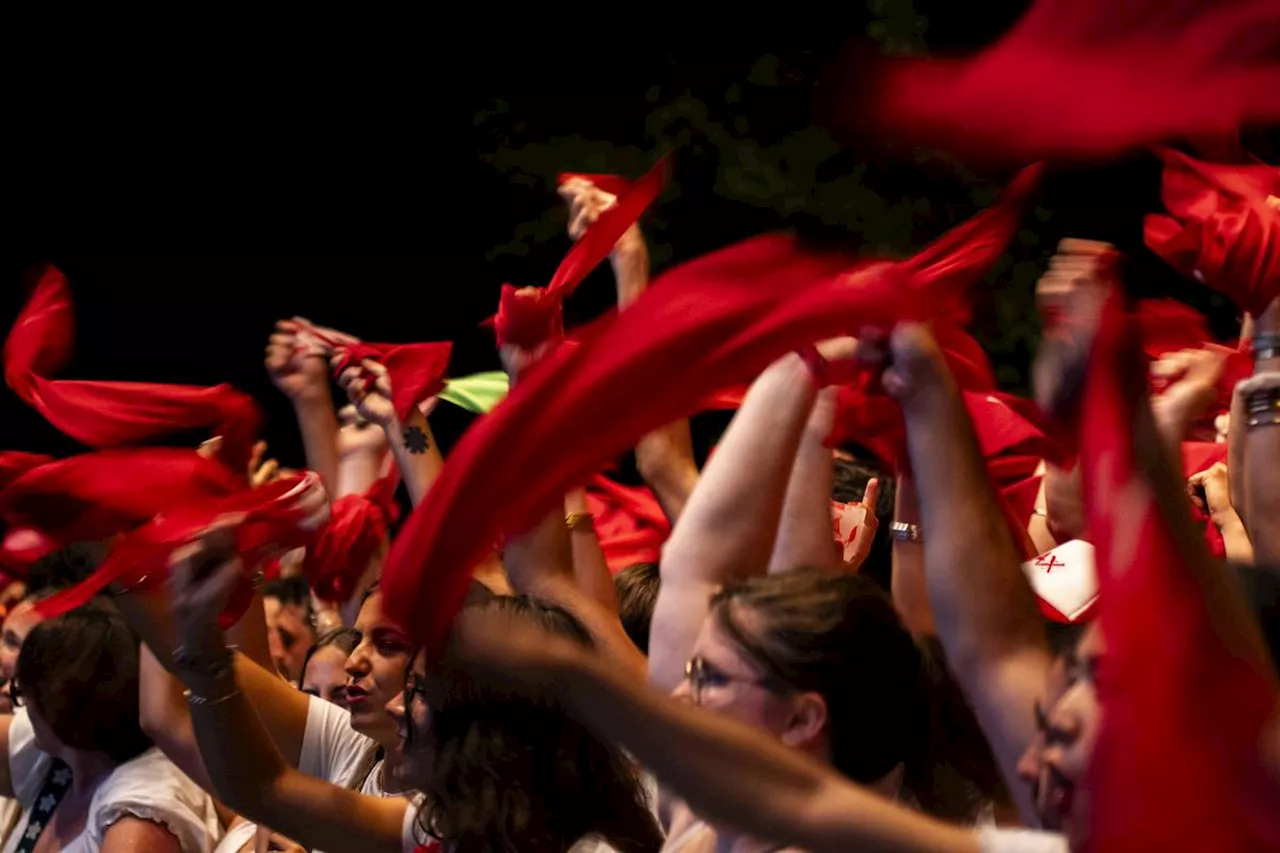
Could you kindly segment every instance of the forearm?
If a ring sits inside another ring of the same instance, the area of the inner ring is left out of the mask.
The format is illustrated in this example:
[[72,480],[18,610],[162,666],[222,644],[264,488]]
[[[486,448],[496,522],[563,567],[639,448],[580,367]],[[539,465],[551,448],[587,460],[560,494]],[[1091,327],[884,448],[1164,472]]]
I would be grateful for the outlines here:
[[824,444],[830,432],[829,418],[816,423],[812,422],[806,427],[794,460],[782,508],[777,534],[768,569],[769,573],[787,572],[802,567],[840,570],[841,562],[832,534],[831,495],[833,485],[832,452]]
[[[891,594],[896,609],[908,629],[916,636],[930,636],[936,633],[926,582],[925,551],[921,543],[908,541],[894,541],[892,552]],[[909,475],[903,474],[898,477],[895,499],[894,520],[902,523],[920,525],[920,515],[914,482]]]
[[549,513],[534,529],[508,538],[504,561],[512,587],[517,592],[537,597],[563,607],[580,620],[594,641],[602,656],[639,681],[643,681],[647,670],[645,658],[629,640],[619,620],[617,606],[607,607],[584,590],[576,577],[572,562],[568,530],[560,513]]
[[[192,695],[189,707],[193,730],[208,777],[218,797],[234,810],[274,825],[262,812],[277,780],[289,767],[240,686],[234,667],[217,674],[199,666],[178,665],[175,672]],[[204,626],[184,626],[181,645],[188,656],[209,659],[225,654],[222,636],[216,625]]]
[[[617,612],[618,608],[616,589],[599,539],[594,524],[578,523],[568,530],[568,537],[570,542],[573,573],[579,587],[585,595],[599,602],[601,606],[612,612]],[[566,496],[565,505],[566,519],[572,516],[583,517],[589,512],[584,490],[577,489]]]
[[294,409],[302,440],[307,467],[320,476],[326,490],[332,499],[338,495],[339,484],[339,458],[337,446],[338,424],[332,398],[326,386],[293,400]]
[[143,729],[161,751],[185,774],[203,789],[212,792],[215,788],[203,761],[193,726],[191,715],[184,696],[182,683],[163,666],[149,647],[143,645],[140,651],[140,722]]
[[676,523],[699,479],[699,474],[693,454],[689,420],[683,419],[663,426],[641,438],[635,448],[637,467],[642,477],[653,492],[671,524]]
[[932,390],[904,409],[910,454],[921,520],[928,602],[951,665],[964,669],[980,668],[1010,652],[1025,649],[1046,651],[1044,631],[1035,598],[1023,574],[1014,541],[981,458],[972,425],[953,381],[948,375],[945,389]]
[[748,565],[762,565],[776,538],[778,519],[800,439],[817,393],[804,362],[797,356],[789,355],[770,366],[754,383],[708,464],[665,548],[663,556],[663,572],[682,571],[715,582],[724,582]]
[[713,824],[731,826],[752,836],[815,851],[873,850],[878,851],[964,851],[977,849],[969,833],[906,810],[846,780],[827,767],[778,742],[762,731],[675,701],[618,677],[607,667],[579,656],[576,662],[566,666],[568,699],[579,715],[606,738],[621,743],[670,790],[682,798],[699,817]]
[[415,408],[403,423],[394,420],[385,427],[387,436],[412,504],[416,507],[424,498],[443,466],[443,459],[426,417]]
[[301,774],[287,764],[245,694],[236,688],[235,678],[214,680],[188,673],[186,682],[193,693],[213,701],[193,705],[191,714],[200,751],[218,797],[232,809],[261,824],[268,825],[309,847],[322,844],[335,853],[356,853],[368,850],[398,853],[400,844],[400,819],[407,804],[402,801],[397,814],[394,801],[367,805],[363,796]]
[[1240,519],[1232,510],[1226,517],[1213,519],[1213,523],[1217,525],[1223,539],[1226,559],[1234,563],[1249,564],[1254,563],[1254,551],[1250,540]]
[[[1243,426],[1243,470],[1251,472],[1245,484],[1245,499],[1241,514],[1247,522],[1249,535],[1257,560],[1264,564],[1280,564],[1280,477],[1275,472],[1280,471],[1280,425]],[[1256,318],[1256,334],[1280,334],[1280,299],[1276,299],[1263,314]],[[1280,371],[1280,355],[1269,358],[1256,360],[1254,374]]]

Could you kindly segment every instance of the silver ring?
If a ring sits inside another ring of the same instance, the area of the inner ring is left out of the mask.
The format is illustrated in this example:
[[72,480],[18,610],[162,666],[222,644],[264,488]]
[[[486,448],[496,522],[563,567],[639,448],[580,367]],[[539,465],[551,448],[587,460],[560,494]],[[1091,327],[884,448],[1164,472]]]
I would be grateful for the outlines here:
[[896,541],[919,543],[923,542],[919,525],[895,521],[890,524],[890,534],[892,539]]

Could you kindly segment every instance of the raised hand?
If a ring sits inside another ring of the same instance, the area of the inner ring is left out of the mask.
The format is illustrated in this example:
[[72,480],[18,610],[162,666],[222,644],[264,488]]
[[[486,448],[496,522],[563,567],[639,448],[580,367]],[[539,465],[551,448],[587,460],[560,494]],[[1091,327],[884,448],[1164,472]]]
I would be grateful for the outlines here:
[[219,615],[224,609],[244,572],[244,565],[235,547],[235,531],[241,520],[239,516],[226,516],[217,520],[190,542],[176,549],[170,557],[170,594],[176,624],[193,628],[216,626]]
[[[392,391],[389,373],[383,365],[371,359],[365,359],[360,366],[347,367],[338,377],[338,381],[359,415],[369,422],[385,427],[396,420],[395,409],[391,399]],[[340,356],[334,356],[334,366],[338,363]]]
[[1168,380],[1169,384],[1164,392],[1152,400],[1152,410],[1158,424],[1167,441],[1173,442],[1183,440],[1188,429],[1207,409],[1217,397],[1217,387],[1225,371],[1226,359],[1224,354],[1207,349],[1189,349],[1168,354],[1152,365],[1151,375]]
[[[570,205],[568,233],[572,240],[577,241],[602,213],[615,205],[617,201],[617,197],[600,189],[590,182],[580,178],[574,178],[561,185],[558,190],[559,195]],[[614,254],[643,249],[643,239],[637,225],[632,225],[619,240],[615,246]]]
[[1103,305],[1117,284],[1118,254],[1110,244],[1069,238],[1062,241],[1046,272],[1037,283],[1036,297],[1044,328],[1041,344],[1032,368],[1033,388],[1036,400],[1044,412],[1057,416],[1063,415],[1075,404],[1086,361]]
[[308,323],[301,318],[278,321],[266,347],[264,364],[273,383],[285,396],[295,403],[322,397],[328,393],[328,374],[325,349],[320,341],[308,332]]

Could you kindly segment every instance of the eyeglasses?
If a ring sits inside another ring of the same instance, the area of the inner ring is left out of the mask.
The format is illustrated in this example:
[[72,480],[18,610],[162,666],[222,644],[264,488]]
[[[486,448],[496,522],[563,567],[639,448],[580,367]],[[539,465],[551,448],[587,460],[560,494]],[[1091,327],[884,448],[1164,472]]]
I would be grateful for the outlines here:
[[761,687],[772,692],[785,692],[789,690],[789,686],[773,678],[752,678],[728,674],[709,663],[701,656],[693,656],[687,662],[685,668],[685,677],[690,683],[692,699],[695,705],[702,705],[702,694],[705,687],[724,686],[731,683],[737,683]]

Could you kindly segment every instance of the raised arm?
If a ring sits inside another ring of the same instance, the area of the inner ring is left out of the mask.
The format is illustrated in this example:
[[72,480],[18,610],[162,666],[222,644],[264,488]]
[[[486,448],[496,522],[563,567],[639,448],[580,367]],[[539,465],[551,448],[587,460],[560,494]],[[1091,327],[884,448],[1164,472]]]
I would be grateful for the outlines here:
[[[681,513],[698,479],[698,471],[693,453],[689,421],[682,418],[653,431],[640,439],[635,449],[638,470],[655,495],[667,518],[674,524]],[[618,310],[624,311],[640,297],[649,285],[650,259],[643,235],[638,226],[634,224],[616,244],[609,258],[615,277]],[[569,204],[569,236],[576,241],[599,214],[616,202],[616,198],[582,179],[575,179],[560,187],[560,194]]]
[[[288,763],[296,766],[300,756],[309,708],[308,698],[273,671],[262,667],[240,654],[233,654],[232,659],[239,685],[252,703],[260,709],[262,720],[276,748]],[[172,703],[172,682],[167,679],[148,678],[148,666],[143,666],[141,725],[146,732],[166,749],[172,760],[181,767],[194,766],[195,741],[184,737],[190,726],[185,707]],[[181,642],[167,592],[136,591],[116,596],[115,601],[122,615],[151,651],[154,662],[173,672],[173,652]]]
[[601,658],[523,626],[511,633],[489,630],[483,615],[465,614],[455,626],[455,647],[465,663],[526,687],[554,685],[569,708],[602,736],[620,744],[709,823],[732,827],[750,836],[811,851],[946,851],[950,853],[979,850],[977,836],[905,808],[859,786],[755,728],[684,705],[619,674]]
[[[1280,363],[1280,297],[1255,320],[1255,374],[1248,382],[1258,387],[1238,396],[1253,399],[1255,404],[1261,406],[1269,400],[1269,409],[1257,415],[1244,414],[1243,421],[1256,420],[1256,426],[1243,425],[1242,445],[1243,469],[1251,472],[1244,487],[1244,500],[1241,515],[1244,520],[1259,564],[1280,565],[1280,477],[1274,473],[1280,469],[1280,425],[1276,421],[1280,416]],[[1234,424],[1234,410],[1232,428],[1240,436],[1241,427]],[[1248,409],[1247,400],[1243,408]]]
[[[624,671],[643,681],[647,670],[646,660],[627,635],[620,620],[611,578],[597,542],[590,547],[596,536],[591,529],[570,530],[564,512],[558,507],[531,529],[509,535],[504,552],[504,563],[509,581],[516,591],[541,598],[563,606],[580,619],[603,654]],[[502,347],[501,356],[513,384],[545,352],[545,348],[532,352],[510,345]],[[609,596],[602,596],[598,590],[607,584]],[[574,536],[592,541],[573,543]]]
[[937,345],[926,327],[905,325],[895,329],[891,345],[893,364],[885,374],[884,385],[902,404],[920,513],[927,595],[934,622],[950,666],[969,698],[1025,819],[1031,823],[1035,814],[1026,787],[1017,784],[1016,763],[1036,734],[1033,706],[1045,696],[1051,659],[1036,600],[1022,572],[1018,553],[983,464],[973,428],[956,384]]
[[718,586],[735,579],[765,572],[777,534],[779,516],[798,446],[817,394],[816,386],[801,356],[790,354],[767,368],[752,386],[709,462],[664,548],[661,563],[661,585],[654,612],[650,646],[650,680],[662,690],[672,690],[682,681],[685,662],[704,623],[710,595]]
[[333,853],[402,853],[401,831],[409,803],[406,799],[364,796],[298,772],[285,760],[259,715],[263,708],[247,698],[249,687],[227,653],[217,619],[242,569],[232,549],[231,527],[217,524],[199,541],[176,552],[172,565],[174,607],[182,648],[176,663],[177,673],[191,693],[190,706],[194,733],[214,791],[230,808],[263,825],[270,826],[309,847],[322,846]]
[[781,512],[776,539],[768,568],[769,574],[790,571],[800,567],[839,569],[842,563],[832,535],[831,496],[833,485],[833,469],[832,452],[825,444],[834,423],[836,388],[828,388],[819,393],[801,438],[793,463]]
[[332,496],[338,495],[338,455],[336,441],[338,426],[329,384],[328,371],[323,351],[304,340],[299,334],[301,327],[295,320],[283,320],[278,322],[266,348],[265,365],[272,382],[291,402],[301,434],[308,468],[319,475],[328,493]]
[[425,415],[419,408],[413,409],[402,423],[397,416],[391,400],[392,391],[388,372],[384,366],[375,361],[366,359],[360,368],[352,367],[343,371],[338,380],[362,417],[384,429],[411,501],[416,506],[424,497],[443,466],[443,459]]

